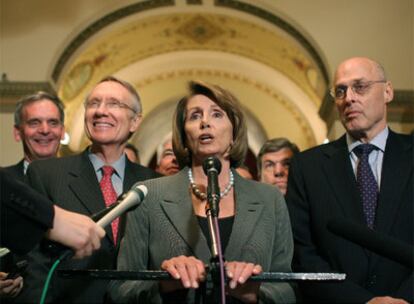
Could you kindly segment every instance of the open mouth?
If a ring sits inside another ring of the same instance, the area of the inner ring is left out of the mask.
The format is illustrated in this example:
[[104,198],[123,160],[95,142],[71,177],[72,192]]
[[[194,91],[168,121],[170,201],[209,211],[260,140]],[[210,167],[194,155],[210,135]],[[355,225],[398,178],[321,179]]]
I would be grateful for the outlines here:
[[202,134],[199,138],[200,142],[203,143],[209,143],[215,138],[210,134]]

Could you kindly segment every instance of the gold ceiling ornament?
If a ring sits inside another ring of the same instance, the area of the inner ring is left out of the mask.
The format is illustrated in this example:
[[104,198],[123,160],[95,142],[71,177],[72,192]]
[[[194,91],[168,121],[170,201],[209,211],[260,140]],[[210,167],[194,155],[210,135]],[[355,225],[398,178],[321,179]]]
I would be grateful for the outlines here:
[[[221,14],[181,12],[164,15],[158,15],[132,19],[119,25],[114,24],[113,29],[106,29],[105,35],[100,35],[86,42],[83,49],[66,69],[67,73],[62,74],[61,83],[72,83],[71,76],[78,74],[79,65],[85,62],[92,62],[94,77],[89,78],[88,86],[106,75],[114,73],[134,63],[153,56],[174,52],[193,50],[208,50],[238,55],[248,58],[266,65],[280,72],[288,77],[306,92],[318,107],[324,94],[325,84],[322,74],[310,55],[306,54],[299,44],[279,30],[266,28],[251,21]],[[74,89],[69,90],[70,94],[61,92],[61,96],[74,96],[82,92],[81,86],[75,84]],[[95,63],[96,58],[106,57],[99,65]],[[75,88],[81,89],[76,93]]]
[[187,21],[183,24],[177,29],[177,33],[200,44],[205,44],[214,38],[216,38],[224,34],[224,31],[206,18],[201,15],[197,15]]

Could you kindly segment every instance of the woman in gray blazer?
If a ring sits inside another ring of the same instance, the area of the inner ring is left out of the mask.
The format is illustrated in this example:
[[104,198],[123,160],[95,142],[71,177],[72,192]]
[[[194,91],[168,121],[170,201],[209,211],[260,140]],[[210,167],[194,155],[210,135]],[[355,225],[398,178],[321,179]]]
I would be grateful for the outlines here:
[[205,281],[207,273],[205,266],[210,260],[210,240],[205,213],[206,205],[207,176],[203,172],[202,163],[208,156],[215,156],[220,160],[222,167],[218,180],[221,191],[219,222],[222,249],[226,261],[225,266],[228,283],[226,287],[228,302],[257,303],[295,303],[294,289],[287,283],[260,283],[247,281],[249,277],[259,274],[263,271],[282,272],[290,272],[293,244],[289,218],[283,196],[276,188],[240,177],[234,169],[243,162],[247,149],[247,130],[241,108],[236,98],[229,92],[217,86],[199,82],[190,82],[190,93],[178,103],[173,120],[173,148],[182,171],[174,175],[144,182],[149,190],[147,197],[139,208],[129,214],[125,236],[121,244],[118,260],[118,270],[166,270],[177,280],[156,282],[151,281],[112,281],[110,287],[110,295],[113,301],[121,303],[160,303],[164,302],[187,303],[197,302],[197,292],[201,282]]

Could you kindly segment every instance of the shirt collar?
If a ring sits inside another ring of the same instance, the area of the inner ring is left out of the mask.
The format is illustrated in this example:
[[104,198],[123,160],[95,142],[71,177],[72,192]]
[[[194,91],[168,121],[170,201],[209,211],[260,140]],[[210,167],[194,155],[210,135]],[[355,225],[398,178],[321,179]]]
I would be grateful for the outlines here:
[[[371,144],[375,146],[384,153],[385,149],[387,138],[389,134],[389,130],[388,127],[386,127],[370,141],[370,145]],[[363,144],[363,142],[359,140],[355,140],[352,136],[347,133],[346,132],[346,137],[348,149],[349,152],[352,152],[353,149],[359,145]]]
[[23,172],[25,176],[29,165],[29,163],[25,158],[23,161]]
[[118,160],[111,164],[107,164],[103,162],[101,158],[100,158],[95,154],[94,154],[89,151],[89,152],[88,156],[94,168],[95,172],[100,172],[101,168],[105,165],[109,165],[113,167],[115,169],[115,173],[123,180],[124,179],[124,175],[126,162],[125,154],[122,154],[120,158]]

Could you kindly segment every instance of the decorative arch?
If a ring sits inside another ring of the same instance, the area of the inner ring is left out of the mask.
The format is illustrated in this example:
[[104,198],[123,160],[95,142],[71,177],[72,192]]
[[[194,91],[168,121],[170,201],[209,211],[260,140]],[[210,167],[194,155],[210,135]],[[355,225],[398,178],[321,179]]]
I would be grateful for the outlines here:
[[52,78],[57,84],[59,94],[66,104],[67,128],[71,136],[70,150],[79,151],[88,143],[83,134],[83,98],[96,82],[110,73],[135,84],[143,100],[144,118],[141,130],[132,139],[139,148],[149,137],[162,138],[161,131],[153,133],[145,128],[155,116],[165,120],[171,119],[164,110],[174,98],[184,95],[186,83],[192,79],[201,79],[218,84],[230,90],[238,96],[249,119],[249,147],[256,153],[265,139],[280,136],[288,137],[304,149],[320,143],[326,138],[326,126],[317,114],[328,85],[327,73],[321,56],[307,39],[291,25],[279,17],[252,4],[235,1],[216,1],[212,4],[199,1],[195,6],[192,1],[178,5],[173,1],[146,1],[137,3],[109,13],[93,23],[70,42],[60,57],[53,71]]

